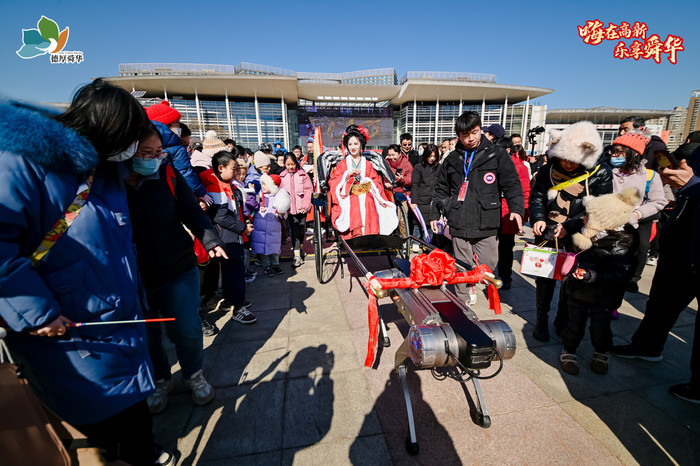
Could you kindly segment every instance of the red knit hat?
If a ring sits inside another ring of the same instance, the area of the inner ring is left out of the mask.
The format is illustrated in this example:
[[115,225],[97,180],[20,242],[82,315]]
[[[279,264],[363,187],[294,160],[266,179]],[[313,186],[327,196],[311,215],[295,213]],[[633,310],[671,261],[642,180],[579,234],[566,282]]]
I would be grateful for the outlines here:
[[273,175],[269,175],[277,187],[280,187],[281,185],[281,178],[279,175],[271,174]]
[[182,117],[181,116],[180,112],[170,106],[168,101],[163,100],[160,104],[155,104],[145,109],[149,119],[160,122],[166,125],[169,125]]
[[650,139],[642,134],[633,132],[628,132],[618,137],[613,141],[613,145],[621,145],[626,146],[630,148],[636,152],[640,154],[644,153],[646,146]]

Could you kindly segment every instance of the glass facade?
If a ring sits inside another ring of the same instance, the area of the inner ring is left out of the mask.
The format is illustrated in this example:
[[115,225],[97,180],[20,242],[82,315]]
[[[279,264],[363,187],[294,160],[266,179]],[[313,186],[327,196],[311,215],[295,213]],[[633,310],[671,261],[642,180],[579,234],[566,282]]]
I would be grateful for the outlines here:
[[[239,144],[245,147],[256,148],[260,142],[273,142],[279,140],[285,141],[285,134],[283,122],[283,111],[281,102],[258,102],[258,107],[260,118],[260,140],[258,136],[255,102],[239,102],[229,101],[229,116],[227,117],[226,101],[199,100],[199,114],[198,116],[196,100],[170,99],[171,106],[180,112],[182,116],[181,121],[188,125],[195,137],[203,138],[205,131],[214,130],[220,139],[231,137]],[[148,99],[138,99],[146,107],[160,102],[160,100]]]
[[[396,140],[400,134],[405,132],[412,133],[414,138],[414,145],[424,142],[440,144],[443,139],[455,137],[454,124],[459,115],[459,103],[450,102],[440,103],[434,103],[416,102],[416,116],[414,125],[414,103],[410,102],[401,106]],[[485,105],[482,112],[482,105],[468,105],[462,104],[462,112],[474,111],[480,114],[482,121],[482,126],[488,126],[492,124],[502,124],[507,136],[514,133],[523,134],[523,121],[526,107],[522,105],[510,106],[504,111],[504,105]],[[532,128],[533,110],[535,106],[530,105],[527,128]],[[503,114],[506,110],[505,125],[503,122]]]

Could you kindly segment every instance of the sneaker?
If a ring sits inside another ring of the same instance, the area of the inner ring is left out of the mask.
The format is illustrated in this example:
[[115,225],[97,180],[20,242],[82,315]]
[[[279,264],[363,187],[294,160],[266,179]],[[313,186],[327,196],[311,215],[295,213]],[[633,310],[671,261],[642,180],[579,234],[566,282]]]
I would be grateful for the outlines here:
[[258,319],[246,308],[236,308],[233,312],[231,319],[241,324],[247,325],[255,323]]
[[420,245],[418,244],[413,244],[412,247],[412,252],[416,253],[420,253],[422,251]]
[[257,275],[257,273],[255,272],[247,272],[245,276],[245,283],[248,284],[252,283],[256,279]]
[[700,392],[691,390],[690,384],[678,384],[680,385],[675,385],[669,388],[669,392],[673,395],[685,401],[696,404],[700,404]]
[[201,368],[200,370],[196,372],[188,379],[183,379],[183,382],[186,388],[191,391],[193,402],[198,405],[204,405],[212,401],[215,395],[214,389],[212,387],[206,380],[203,375]]
[[215,336],[219,331],[218,327],[214,324],[210,323],[207,319],[202,319],[201,322],[202,331],[203,335],[208,337]]
[[470,286],[468,291],[469,295],[469,296],[466,302],[467,305],[475,305],[477,301],[477,293],[475,287],[476,286]]
[[574,375],[579,375],[579,368],[577,362],[577,358],[576,354],[572,354],[567,352],[566,350],[562,350],[560,357],[560,364],[563,371],[569,374]]
[[298,267],[304,264],[304,260],[300,257],[302,256],[294,256],[293,263],[293,267]]
[[280,275],[284,274],[284,271],[278,266],[280,265],[276,265],[271,267],[272,270],[275,274]]
[[657,265],[658,259],[659,258],[655,257],[649,256],[646,262],[646,265],[655,266]]
[[275,274],[271,267],[270,268],[269,266],[265,268],[264,275],[269,278],[274,277]]
[[619,345],[613,346],[609,352],[616,356],[628,359],[640,359],[651,362],[659,362],[663,360],[663,356],[660,354],[657,355],[648,353],[644,353],[639,351],[631,345]]
[[158,457],[157,457],[153,465],[162,466],[175,466],[177,463],[177,456],[172,453],[166,450],[162,450]]
[[605,353],[594,352],[592,361],[590,366],[592,371],[597,374],[602,375],[608,373],[608,362],[609,356]]
[[149,409],[152,414],[156,414],[162,412],[166,408],[168,401],[168,395],[174,386],[174,381],[171,379],[160,379],[156,381],[156,388],[154,393],[147,398],[147,402]]

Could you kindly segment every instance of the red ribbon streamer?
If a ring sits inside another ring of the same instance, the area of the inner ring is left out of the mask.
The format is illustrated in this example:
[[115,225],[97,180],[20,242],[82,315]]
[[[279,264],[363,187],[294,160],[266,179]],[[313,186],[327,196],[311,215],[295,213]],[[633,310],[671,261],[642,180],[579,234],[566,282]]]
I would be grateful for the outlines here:
[[[469,283],[474,284],[483,280],[484,275],[492,272],[486,264],[479,264],[473,270],[459,273],[456,272],[455,259],[443,251],[435,248],[429,255],[423,254],[414,257],[411,261],[411,273],[409,277],[394,279],[383,279],[372,276],[364,283],[369,295],[368,308],[368,317],[369,331],[367,355],[364,363],[365,367],[371,367],[375,358],[375,350],[378,338],[378,320],[377,300],[373,285],[377,285],[382,289],[398,289],[419,288],[424,285],[433,286],[440,286],[444,283],[451,284]],[[493,284],[489,284],[488,292],[489,302],[489,307],[494,310],[495,314],[501,314],[501,304],[497,289]]]

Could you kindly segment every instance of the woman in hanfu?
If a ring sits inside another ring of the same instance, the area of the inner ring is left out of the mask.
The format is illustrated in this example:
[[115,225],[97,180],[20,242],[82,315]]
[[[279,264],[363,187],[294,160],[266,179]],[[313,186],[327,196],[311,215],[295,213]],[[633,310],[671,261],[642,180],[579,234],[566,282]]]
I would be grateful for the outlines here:
[[330,177],[329,182],[331,197],[331,218],[334,226],[345,240],[357,236],[378,234],[385,235],[391,234],[398,227],[398,218],[395,204],[389,200],[386,196],[382,179],[369,160],[362,156],[368,137],[367,130],[356,125],[352,125],[347,128],[343,138],[343,146],[349,154],[337,164]]

